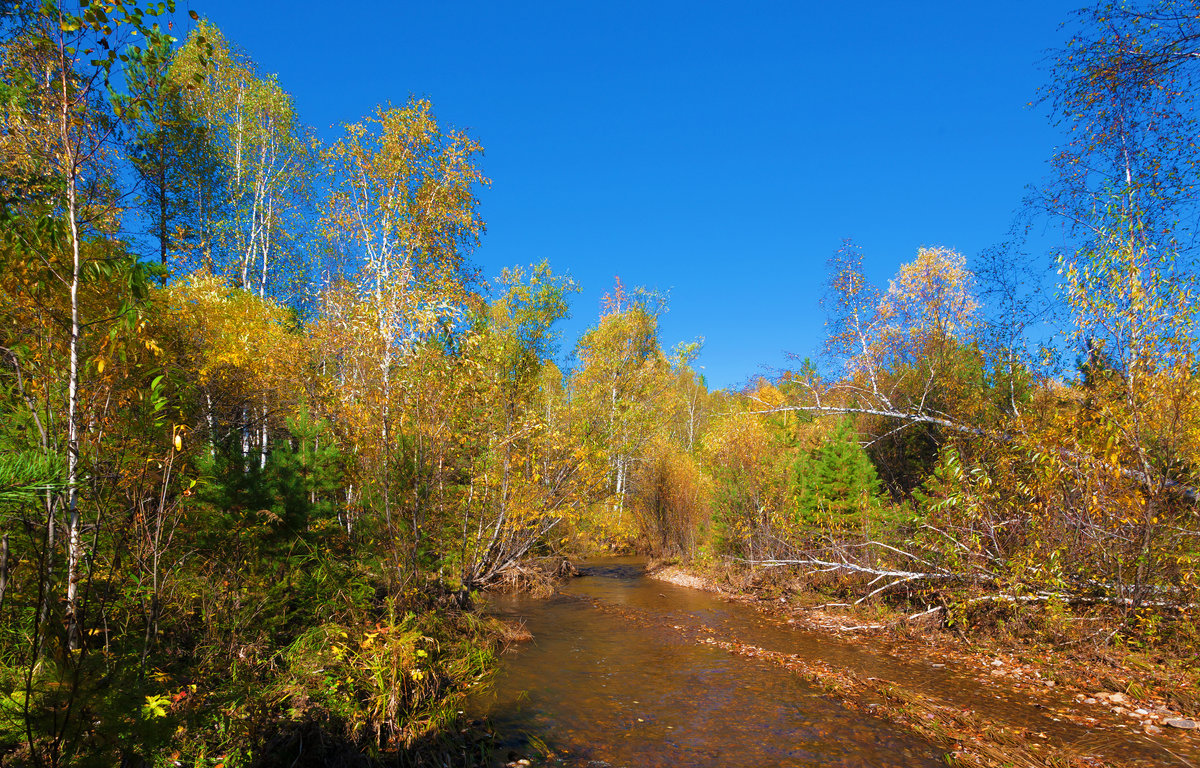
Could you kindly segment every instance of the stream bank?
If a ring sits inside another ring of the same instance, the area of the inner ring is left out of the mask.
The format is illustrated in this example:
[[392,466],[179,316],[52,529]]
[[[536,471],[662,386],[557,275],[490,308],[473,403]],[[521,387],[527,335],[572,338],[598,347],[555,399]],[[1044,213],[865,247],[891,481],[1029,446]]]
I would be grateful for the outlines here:
[[493,685],[467,705],[471,717],[489,720],[499,765],[624,766],[935,766],[1128,766],[1199,765],[1196,734],[1176,732],[1151,735],[1086,715],[1063,685],[1020,686],[1003,669],[1008,662],[991,656],[944,655],[933,644],[901,646],[880,634],[838,632],[780,612],[780,603],[725,592],[701,574],[659,570],[652,579],[641,561],[629,558],[580,563],[581,577],[564,583],[554,596],[494,595],[488,611],[501,620],[522,625],[532,638],[505,653]]
[[943,747],[955,764],[978,766],[1023,765],[1200,765],[1200,730],[1190,728],[1197,721],[1160,689],[1164,675],[1138,675],[1136,670],[1112,664],[1101,666],[1044,648],[1012,647],[967,642],[937,628],[921,616],[864,617],[864,612],[798,604],[786,594],[681,566],[655,564],[647,574],[658,581],[711,592],[729,601],[754,607],[767,620],[801,637],[826,638],[824,652],[799,654],[735,640],[705,639],[709,643],[745,657],[767,659],[842,698],[844,705],[882,717]]

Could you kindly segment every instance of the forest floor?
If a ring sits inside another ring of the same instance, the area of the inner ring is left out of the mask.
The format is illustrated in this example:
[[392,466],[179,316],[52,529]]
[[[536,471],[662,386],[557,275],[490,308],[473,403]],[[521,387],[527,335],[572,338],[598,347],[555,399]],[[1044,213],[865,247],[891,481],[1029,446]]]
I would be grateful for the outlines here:
[[[764,579],[762,572],[656,563],[649,568],[651,578],[716,593],[728,599],[752,605],[772,619],[799,632],[837,637],[839,644],[856,644],[872,654],[897,659],[897,666],[873,664],[855,670],[854,665],[765,649],[733,640],[703,639],[734,654],[772,661],[841,698],[847,707],[889,720],[945,749],[953,764],[964,766],[1127,766],[1160,765],[1200,766],[1200,691],[1195,659],[1182,660],[1101,642],[1105,634],[1095,629],[1085,636],[1090,642],[1053,643],[1034,637],[1021,637],[1011,631],[967,634],[946,630],[938,612],[908,613],[877,604],[868,607],[829,602],[829,598],[773,574]],[[950,681],[950,685],[932,686],[922,669]]]

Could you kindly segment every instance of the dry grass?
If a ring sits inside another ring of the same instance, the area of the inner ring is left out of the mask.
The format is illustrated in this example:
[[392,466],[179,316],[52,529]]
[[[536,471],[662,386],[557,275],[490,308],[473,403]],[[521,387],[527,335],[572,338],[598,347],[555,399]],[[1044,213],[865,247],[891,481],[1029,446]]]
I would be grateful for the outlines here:
[[533,635],[526,627],[523,621],[499,621],[500,641],[506,645],[528,642],[533,639]]
[[547,597],[554,593],[559,583],[565,579],[579,575],[577,571],[565,557],[546,557],[519,562],[502,569],[488,586],[489,590],[501,592],[530,594],[535,597]]

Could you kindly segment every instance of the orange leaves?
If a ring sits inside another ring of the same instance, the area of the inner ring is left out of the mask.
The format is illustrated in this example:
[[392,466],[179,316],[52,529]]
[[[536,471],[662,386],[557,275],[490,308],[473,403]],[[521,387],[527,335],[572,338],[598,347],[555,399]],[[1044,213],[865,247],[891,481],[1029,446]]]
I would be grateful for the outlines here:
[[756,383],[755,389],[750,395],[750,412],[770,410],[786,404],[786,398],[778,388],[760,377]]
[[866,376],[873,395],[879,396],[880,374],[886,369],[912,360],[932,344],[964,341],[969,336],[978,304],[974,296],[975,279],[961,254],[946,248],[920,248],[914,261],[901,265],[886,291],[882,293],[869,284],[862,270],[862,253],[856,246],[847,243],[830,261],[829,293],[823,302],[829,314],[827,349],[846,357],[848,373]]

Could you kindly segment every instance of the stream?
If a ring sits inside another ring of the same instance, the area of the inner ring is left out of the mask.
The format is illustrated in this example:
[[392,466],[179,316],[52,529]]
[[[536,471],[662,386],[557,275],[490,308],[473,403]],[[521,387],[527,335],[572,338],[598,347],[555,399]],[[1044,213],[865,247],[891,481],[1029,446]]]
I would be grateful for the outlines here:
[[586,766],[944,766],[938,750],[879,721],[847,710],[812,686],[766,662],[736,657],[721,649],[695,643],[693,631],[704,632],[735,619],[750,620],[757,612],[696,590],[654,581],[643,575],[640,561],[609,560],[581,566],[582,577],[573,580],[555,597],[540,600],[522,596],[500,596],[493,601],[492,612],[503,619],[522,621],[535,638],[504,657],[497,677],[487,694],[473,702],[472,711],[489,716],[497,733],[508,735],[513,755],[532,757],[542,747],[559,755],[554,764]]
[[492,598],[489,612],[507,621],[523,624],[534,638],[504,654],[495,682],[468,704],[471,715],[488,718],[502,739],[498,754],[552,765],[624,768],[645,766],[870,766],[879,768],[945,766],[943,751],[887,722],[845,708],[838,699],[768,661],[738,656],[703,642],[707,638],[739,642],[828,662],[866,676],[896,681],[948,702],[1131,764],[1151,765],[1178,764],[1150,740],[1122,737],[1058,721],[1041,706],[1019,696],[1008,696],[959,672],[915,658],[903,659],[830,635],[798,630],[749,606],[647,577],[640,559],[616,558],[580,564],[581,577],[572,580],[550,599],[507,594]]

